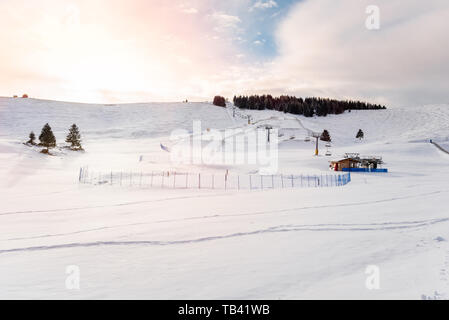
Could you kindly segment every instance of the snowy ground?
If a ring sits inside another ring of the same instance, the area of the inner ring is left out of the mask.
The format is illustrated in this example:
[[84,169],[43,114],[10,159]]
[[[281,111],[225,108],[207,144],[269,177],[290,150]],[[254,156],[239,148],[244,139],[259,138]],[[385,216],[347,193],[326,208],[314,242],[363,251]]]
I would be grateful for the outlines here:
[[[317,298],[396,299],[449,298],[449,157],[427,141],[431,138],[447,147],[449,138],[449,107],[444,105],[420,108],[398,108],[376,111],[354,111],[343,115],[308,119],[299,117],[305,127],[318,131],[328,129],[333,139],[332,159],[349,152],[383,156],[390,174],[353,174],[351,183],[344,187],[253,191],[143,189],[114,186],[79,185],[77,180],[79,167],[88,165],[99,170],[187,170],[193,172],[253,172],[256,168],[249,166],[174,166],[160,147],[174,129],[192,130],[192,120],[201,120],[204,128],[220,129],[244,126],[246,120],[229,118],[229,110],[200,103],[183,104],[89,105],[33,100],[0,98],[0,298],[101,299],[112,298],[153,299],[304,299]],[[313,157],[313,142],[305,142],[298,129],[297,140],[281,142],[279,157],[281,174],[327,173],[329,157]],[[72,123],[77,123],[83,135],[86,154],[60,151],[54,156],[46,156],[22,144],[32,129],[37,135],[46,122],[50,123],[59,142],[63,141],[67,130]],[[252,112],[254,120],[278,117],[269,123],[290,128],[295,121],[278,119],[290,116],[270,111]],[[380,270],[380,290],[367,290],[365,269],[373,264]],[[76,265],[80,271],[80,290],[66,289],[66,267]],[[353,138],[360,127],[365,131],[366,140],[360,143]]]

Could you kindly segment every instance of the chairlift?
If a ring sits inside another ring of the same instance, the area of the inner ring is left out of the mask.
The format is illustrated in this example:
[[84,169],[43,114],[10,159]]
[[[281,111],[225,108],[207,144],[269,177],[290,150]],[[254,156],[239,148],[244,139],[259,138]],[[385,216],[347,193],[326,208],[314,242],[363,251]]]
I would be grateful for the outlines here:
[[310,142],[311,140],[312,139],[308,136],[303,140],[306,142]]
[[332,146],[330,142],[327,142],[325,146],[328,148],[330,148]]
[[328,150],[327,149],[325,156],[332,156],[332,153]]

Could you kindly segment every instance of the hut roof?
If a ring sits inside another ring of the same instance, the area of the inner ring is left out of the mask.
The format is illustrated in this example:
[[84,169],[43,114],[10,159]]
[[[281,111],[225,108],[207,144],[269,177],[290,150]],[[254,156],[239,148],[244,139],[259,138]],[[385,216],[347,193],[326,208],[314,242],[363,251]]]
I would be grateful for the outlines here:
[[347,161],[356,162],[360,163],[358,162],[362,162],[358,159],[352,158],[344,158],[344,159],[329,161],[332,163],[341,163]]

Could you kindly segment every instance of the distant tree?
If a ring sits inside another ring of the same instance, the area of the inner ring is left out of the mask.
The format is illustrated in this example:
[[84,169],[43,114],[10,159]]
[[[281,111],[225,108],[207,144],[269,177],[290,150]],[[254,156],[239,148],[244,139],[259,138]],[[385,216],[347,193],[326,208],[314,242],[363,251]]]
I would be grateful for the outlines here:
[[214,105],[222,107],[226,107],[226,99],[224,97],[220,96],[215,96],[213,102]]
[[35,143],[36,137],[33,131],[29,134],[29,141],[26,143],[33,145],[37,144]]
[[331,138],[329,132],[326,130],[325,129],[321,135],[320,140],[323,141],[327,142],[331,142]]
[[79,129],[76,124],[74,124],[70,127],[69,132],[69,133],[66,138],[66,142],[71,144],[71,149],[76,150],[82,150],[81,141],[81,136],[79,130]]
[[28,95],[27,94],[23,94],[22,98],[28,98]]
[[357,132],[356,138],[360,140],[364,138],[364,131],[363,133],[362,129],[359,129],[358,134]]
[[56,139],[53,133],[51,128],[48,123],[42,128],[42,130],[40,136],[39,135],[40,145],[41,145],[47,148],[46,151],[47,153],[49,150],[49,148],[53,148],[56,147]]

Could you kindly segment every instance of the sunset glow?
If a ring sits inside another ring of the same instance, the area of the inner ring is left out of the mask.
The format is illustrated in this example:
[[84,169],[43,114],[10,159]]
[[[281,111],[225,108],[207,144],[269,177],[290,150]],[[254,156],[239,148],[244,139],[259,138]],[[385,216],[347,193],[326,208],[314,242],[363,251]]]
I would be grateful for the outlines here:
[[[414,0],[403,6],[397,1],[378,1],[384,6],[381,29],[371,33],[364,28],[367,1],[356,2],[345,0],[336,8],[331,0],[305,1],[268,1],[238,0],[226,1],[98,0],[94,1],[78,0],[5,0],[0,2],[0,9],[2,13],[0,39],[2,46],[0,53],[0,96],[27,93],[32,97],[88,102],[112,102],[210,100],[213,95],[220,94],[230,97],[235,94],[258,92],[268,92],[274,94],[326,95],[338,98],[366,98],[381,102],[404,103],[418,96],[420,101],[431,103],[447,99],[447,64],[442,62],[448,55],[449,49],[444,40],[449,14],[447,1],[433,0],[424,9],[421,1]],[[429,87],[429,78],[439,84]],[[432,41],[428,41],[428,33],[432,33]],[[397,46],[397,39],[402,39],[401,45]],[[361,84],[356,90],[354,84]],[[424,96],[431,90],[432,95]]]

